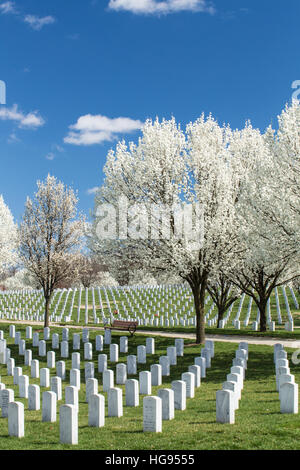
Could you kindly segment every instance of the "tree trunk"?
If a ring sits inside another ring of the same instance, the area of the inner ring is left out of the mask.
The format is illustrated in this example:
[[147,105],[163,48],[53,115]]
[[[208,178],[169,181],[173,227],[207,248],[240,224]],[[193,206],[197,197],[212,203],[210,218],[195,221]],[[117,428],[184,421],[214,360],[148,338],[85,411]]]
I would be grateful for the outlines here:
[[267,322],[266,313],[267,301],[266,299],[262,299],[259,304],[260,320],[260,332],[264,332],[267,331]]
[[204,311],[205,303],[205,289],[203,281],[200,285],[193,285],[192,289],[194,298],[194,302],[196,314],[196,344],[205,344],[205,309]]
[[45,310],[44,325],[45,329],[47,327],[49,327],[49,323],[50,309],[50,298],[51,296],[47,295],[49,296],[45,296]]
[[220,307],[219,306],[218,311],[217,327],[218,328],[220,328],[220,321],[223,320],[224,313],[224,309]]

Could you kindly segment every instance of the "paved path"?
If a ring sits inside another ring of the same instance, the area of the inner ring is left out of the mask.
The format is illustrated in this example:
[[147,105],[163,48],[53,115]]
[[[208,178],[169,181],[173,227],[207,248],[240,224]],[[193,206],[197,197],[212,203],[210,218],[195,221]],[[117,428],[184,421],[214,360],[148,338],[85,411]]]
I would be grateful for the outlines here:
[[[242,341],[246,341],[250,344],[261,345],[267,345],[272,346],[277,343],[281,343],[285,347],[300,349],[300,340],[286,339],[262,337],[255,337],[238,335],[226,335],[206,334],[206,339],[212,339],[215,341],[225,342],[238,343]],[[138,330],[139,334],[155,336],[190,339],[192,341],[196,341],[196,335],[189,333],[178,333],[170,332],[170,333],[159,331],[148,331]],[[60,325],[52,322],[50,326],[60,328],[68,327],[74,329],[82,329],[86,326],[64,325]],[[34,326],[39,326],[43,328],[43,322],[38,322],[22,321],[22,324],[26,324]],[[87,326],[89,329],[103,331],[104,329],[103,327]],[[17,325],[21,325],[20,321],[10,321],[9,323],[13,323]],[[0,324],[4,323],[8,324],[7,320],[0,320]]]
[[[300,349],[300,341],[290,340],[288,339],[282,340],[278,338],[274,338],[260,337],[254,338],[250,336],[222,335],[206,334],[206,339],[213,339],[214,341],[227,342],[238,343],[242,341],[246,341],[250,344],[263,345],[268,345],[272,346],[277,343],[281,343],[283,346],[291,348]],[[195,340],[196,336],[195,334],[175,333],[156,332],[148,331],[139,331],[139,333],[144,334],[168,337],[181,338]]]

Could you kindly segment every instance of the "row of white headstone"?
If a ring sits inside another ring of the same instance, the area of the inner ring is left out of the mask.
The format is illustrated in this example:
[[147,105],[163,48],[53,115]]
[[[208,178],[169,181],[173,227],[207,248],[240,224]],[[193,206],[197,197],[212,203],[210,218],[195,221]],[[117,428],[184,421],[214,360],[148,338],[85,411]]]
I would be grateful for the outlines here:
[[[120,288],[107,288],[103,287],[91,288],[93,316],[93,322],[98,325],[101,319],[103,323],[113,321],[114,317],[112,305],[119,311],[118,319],[135,320],[142,326],[164,327],[185,326],[194,326],[196,322],[192,299],[188,288],[178,285],[171,288],[166,285],[156,289],[152,286],[132,286],[128,289]],[[29,305],[22,308],[20,314],[20,295],[17,293],[1,294],[0,299],[2,306],[0,315],[11,319],[41,321],[43,317],[44,301],[41,291],[34,293],[34,306],[30,302],[30,294],[26,293],[25,298]],[[54,304],[52,310],[51,321],[63,321],[70,322],[74,316],[73,309],[77,289],[56,290],[50,305]],[[286,286],[281,286],[287,311],[288,320],[285,324],[285,328],[289,331],[293,331],[294,326],[286,291]],[[212,303],[205,317],[205,321],[209,327],[216,326],[218,314],[214,314],[215,304]],[[244,293],[239,301],[239,307],[232,322],[235,328],[240,329],[242,324],[240,316],[245,298]],[[275,331],[275,321],[272,321],[271,315],[270,302],[267,304],[267,321],[270,331]],[[87,325],[89,321],[88,289],[85,289],[85,310],[84,320]],[[278,324],[282,324],[280,306],[277,287],[275,289],[277,316]],[[81,299],[83,289],[78,289],[77,322],[81,321]],[[221,329],[225,327],[229,320],[234,304],[232,304],[220,324]],[[252,305],[252,298],[250,298],[247,313],[243,323],[246,328],[249,324]],[[288,286],[296,309],[299,305],[294,290]],[[8,315],[5,309],[3,314],[3,303],[6,296],[10,303]],[[100,309],[100,318],[96,312],[97,307],[94,295],[97,290]],[[260,316],[258,311],[255,320],[252,324],[253,330],[257,330]],[[67,303],[71,299],[69,312],[65,312]],[[106,304],[102,304],[102,295],[104,297]],[[210,296],[206,296],[206,303],[210,300]],[[155,308],[158,314],[152,313]],[[125,298],[127,306],[123,303]],[[13,313],[17,309],[19,313]]]
[[218,390],[216,393],[216,421],[219,423],[224,423],[235,424],[235,412],[239,407],[239,402],[241,398],[241,393],[243,388],[246,369],[247,369],[248,353],[248,342],[241,342],[236,351],[232,366],[229,374],[227,374],[226,380],[222,385],[222,390]]
[[[14,384],[19,386],[19,397],[28,398],[28,406],[30,410],[38,410],[40,406],[40,387],[36,385],[30,385],[28,376],[22,374],[22,368],[14,366],[14,359],[6,353],[8,375],[14,375]],[[56,420],[56,401],[61,399],[62,391],[61,381],[65,378],[65,372],[64,361],[56,362],[57,376],[51,378],[51,390],[43,393],[42,417],[43,421]],[[9,424],[10,434],[20,437],[24,436],[24,406],[18,402],[14,402],[14,390],[5,390],[3,394],[3,415],[7,414],[10,423],[14,423],[13,427]],[[103,370],[103,391],[108,393],[108,416],[122,416],[122,390],[114,387],[113,371]],[[151,376],[151,385],[161,385],[162,364],[155,364],[151,366],[151,372],[142,371],[139,377],[140,381],[139,394],[152,393],[147,387]],[[78,391],[80,387],[80,371],[73,368],[70,372],[70,386],[65,388],[66,398],[66,405],[74,405],[78,411]],[[182,375],[183,382],[186,383],[187,397],[192,396],[196,377],[196,385],[200,380],[200,367],[196,365],[190,368],[194,370]],[[39,361],[34,359],[31,363],[31,376],[35,378],[40,377],[40,386],[49,387],[50,370],[46,368],[39,370]],[[184,351],[184,341],[180,339],[175,339],[175,346],[167,348],[167,357],[169,364],[176,365],[178,356],[182,356]],[[88,403],[91,396],[98,395],[98,382],[93,376],[93,372],[90,371],[90,375],[85,374],[86,384],[86,399]],[[66,408],[61,408],[60,416],[63,424],[66,420],[71,420],[73,425],[62,424],[61,429],[76,427],[76,421],[71,410]],[[139,381],[131,380],[126,380],[126,404],[135,403],[136,407],[137,398],[132,396],[132,385]],[[143,352],[154,353],[154,338],[147,338],[146,345],[138,347],[138,357]],[[90,416],[90,421],[93,422],[92,415],[103,416],[99,411],[93,411],[97,403],[103,407],[103,398],[95,396],[92,401]],[[75,443],[79,432],[69,433],[67,439],[65,431],[61,431],[62,442]],[[120,383],[124,383],[124,368],[125,364],[117,364],[117,382],[122,377]],[[22,345],[20,336],[11,325],[10,334],[15,340],[15,344]],[[80,365],[79,353],[72,353],[72,368],[75,364]],[[44,333],[45,339],[51,339],[47,329]],[[110,350],[115,349],[118,345],[110,344]],[[176,402],[182,402],[183,398],[179,398]],[[178,394],[175,382],[176,399]],[[63,338],[68,337],[66,330]],[[2,335],[2,344],[6,343]],[[93,363],[86,363],[86,366],[93,365]],[[21,354],[27,351],[22,348]],[[41,341],[44,347],[45,340]],[[91,344],[85,342],[85,346]],[[55,362],[51,361],[54,367]],[[3,383],[0,388],[4,388]],[[38,344],[40,349],[40,340]],[[164,394],[167,392],[159,392]]]
[[274,345],[274,359],[276,382],[276,389],[279,393],[280,405],[280,409],[281,413],[287,413],[298,414],[298,385],[295,381],[295,376],[290,373],[289,362],[287,358],[287,353],[284,349],[283,345],[279,343]]

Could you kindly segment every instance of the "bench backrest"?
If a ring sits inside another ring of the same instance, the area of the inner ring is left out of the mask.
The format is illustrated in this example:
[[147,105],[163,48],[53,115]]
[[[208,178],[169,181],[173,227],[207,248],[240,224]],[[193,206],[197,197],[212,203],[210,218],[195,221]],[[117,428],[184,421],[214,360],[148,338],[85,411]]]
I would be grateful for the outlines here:
[[138,324],[138,322],[134,322],[118,320],[114,320],[112,324],[112,326],[126,327],[129,326],[137,326]]

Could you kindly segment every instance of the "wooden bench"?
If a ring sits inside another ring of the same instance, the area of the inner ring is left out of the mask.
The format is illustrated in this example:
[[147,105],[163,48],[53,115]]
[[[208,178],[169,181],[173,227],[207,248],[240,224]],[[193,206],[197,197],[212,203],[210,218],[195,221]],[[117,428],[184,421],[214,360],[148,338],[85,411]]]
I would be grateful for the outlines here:
[[115,320],[114,320],[112,324],[113,325],[105,326],[104,329],[117,330],[122,330],[130,332],[131,336],[133,336],[135,332],[138,325],[138,322],[129,321]]

